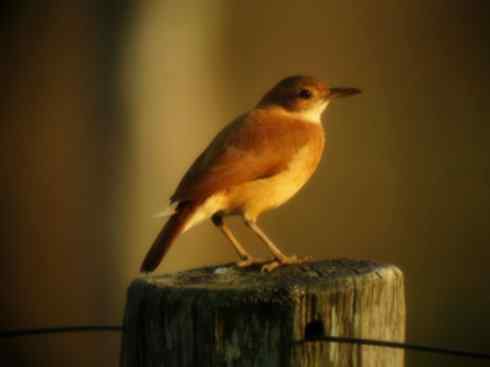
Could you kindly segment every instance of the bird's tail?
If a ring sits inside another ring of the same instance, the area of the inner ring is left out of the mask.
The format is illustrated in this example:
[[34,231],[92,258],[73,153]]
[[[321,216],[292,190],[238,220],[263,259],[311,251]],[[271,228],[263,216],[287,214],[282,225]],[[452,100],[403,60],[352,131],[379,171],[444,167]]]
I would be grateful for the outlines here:
[[182,202],[177,206],[175,213],[171,216],[158,235],[150,249],[146,255],[140,268],[140,272],[152,272],[158,266],[169,249],[171,245],[176,238],[184,229],[186,224],[198,206],[190,202]]

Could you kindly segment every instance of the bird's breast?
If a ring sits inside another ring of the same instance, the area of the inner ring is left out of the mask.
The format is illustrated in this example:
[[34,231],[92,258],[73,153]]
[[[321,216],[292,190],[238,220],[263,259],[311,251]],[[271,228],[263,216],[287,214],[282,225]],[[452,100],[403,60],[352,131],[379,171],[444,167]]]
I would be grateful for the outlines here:
[[324,142],[323,133],[297,150],[284,170],[273,176],[259,179],[241,184],[228,189],[225,194],[227,205],[225,212],[232,214],[241,214],[250,219],[254,219],[264,211],[277,207],[284,203],[297,193],[309,179],[315,171],[320,160],[324,147]]

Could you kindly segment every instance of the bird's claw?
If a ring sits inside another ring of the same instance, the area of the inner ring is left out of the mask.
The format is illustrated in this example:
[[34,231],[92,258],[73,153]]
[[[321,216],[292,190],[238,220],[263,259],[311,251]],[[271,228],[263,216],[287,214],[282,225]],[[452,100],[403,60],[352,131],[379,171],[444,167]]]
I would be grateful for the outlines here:
[[290,256],[282,258],[278,258],[263,266],[261,270],[263,272],[271,272],[279,267],[287,265],[297,264],[301,264],[308,261],[312,260],[312,256],[299,257],[295,255]]
[[236,266],[240,268],[244,268],[249,267],[255,265],[261,264],[268,263],[272,261],[271,259],[267,259],[257,258],[252,256],[248,256],[241,260],[236,263]]

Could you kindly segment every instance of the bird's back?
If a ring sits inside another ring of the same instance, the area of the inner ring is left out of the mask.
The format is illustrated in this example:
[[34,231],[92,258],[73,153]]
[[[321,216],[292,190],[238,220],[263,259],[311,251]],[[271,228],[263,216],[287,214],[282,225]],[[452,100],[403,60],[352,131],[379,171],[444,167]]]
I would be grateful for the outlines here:
[[172,198],[173,201],[204,200],[216,193],[231,190],[258,181],[263,182],[276,176],[287,178],[282,186],[290,179],[292,183],[298,183],[304,179],[300,186],[302,186],[315,170],[320,159],[324,146],[324,134],[321,125],[287,117],[275,111],[256,109],[238,118],[221,131],[201,155],[197,159],[185,175]]

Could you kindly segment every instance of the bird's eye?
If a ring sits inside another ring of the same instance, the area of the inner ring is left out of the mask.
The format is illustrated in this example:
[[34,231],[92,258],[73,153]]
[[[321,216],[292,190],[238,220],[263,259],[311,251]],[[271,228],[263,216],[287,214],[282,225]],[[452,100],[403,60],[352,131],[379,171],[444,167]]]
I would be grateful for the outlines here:
[[299,97],[303,99],[308,99],[312,97],[312,92],[310,90],[306,89],[301,89],[298,94]]

